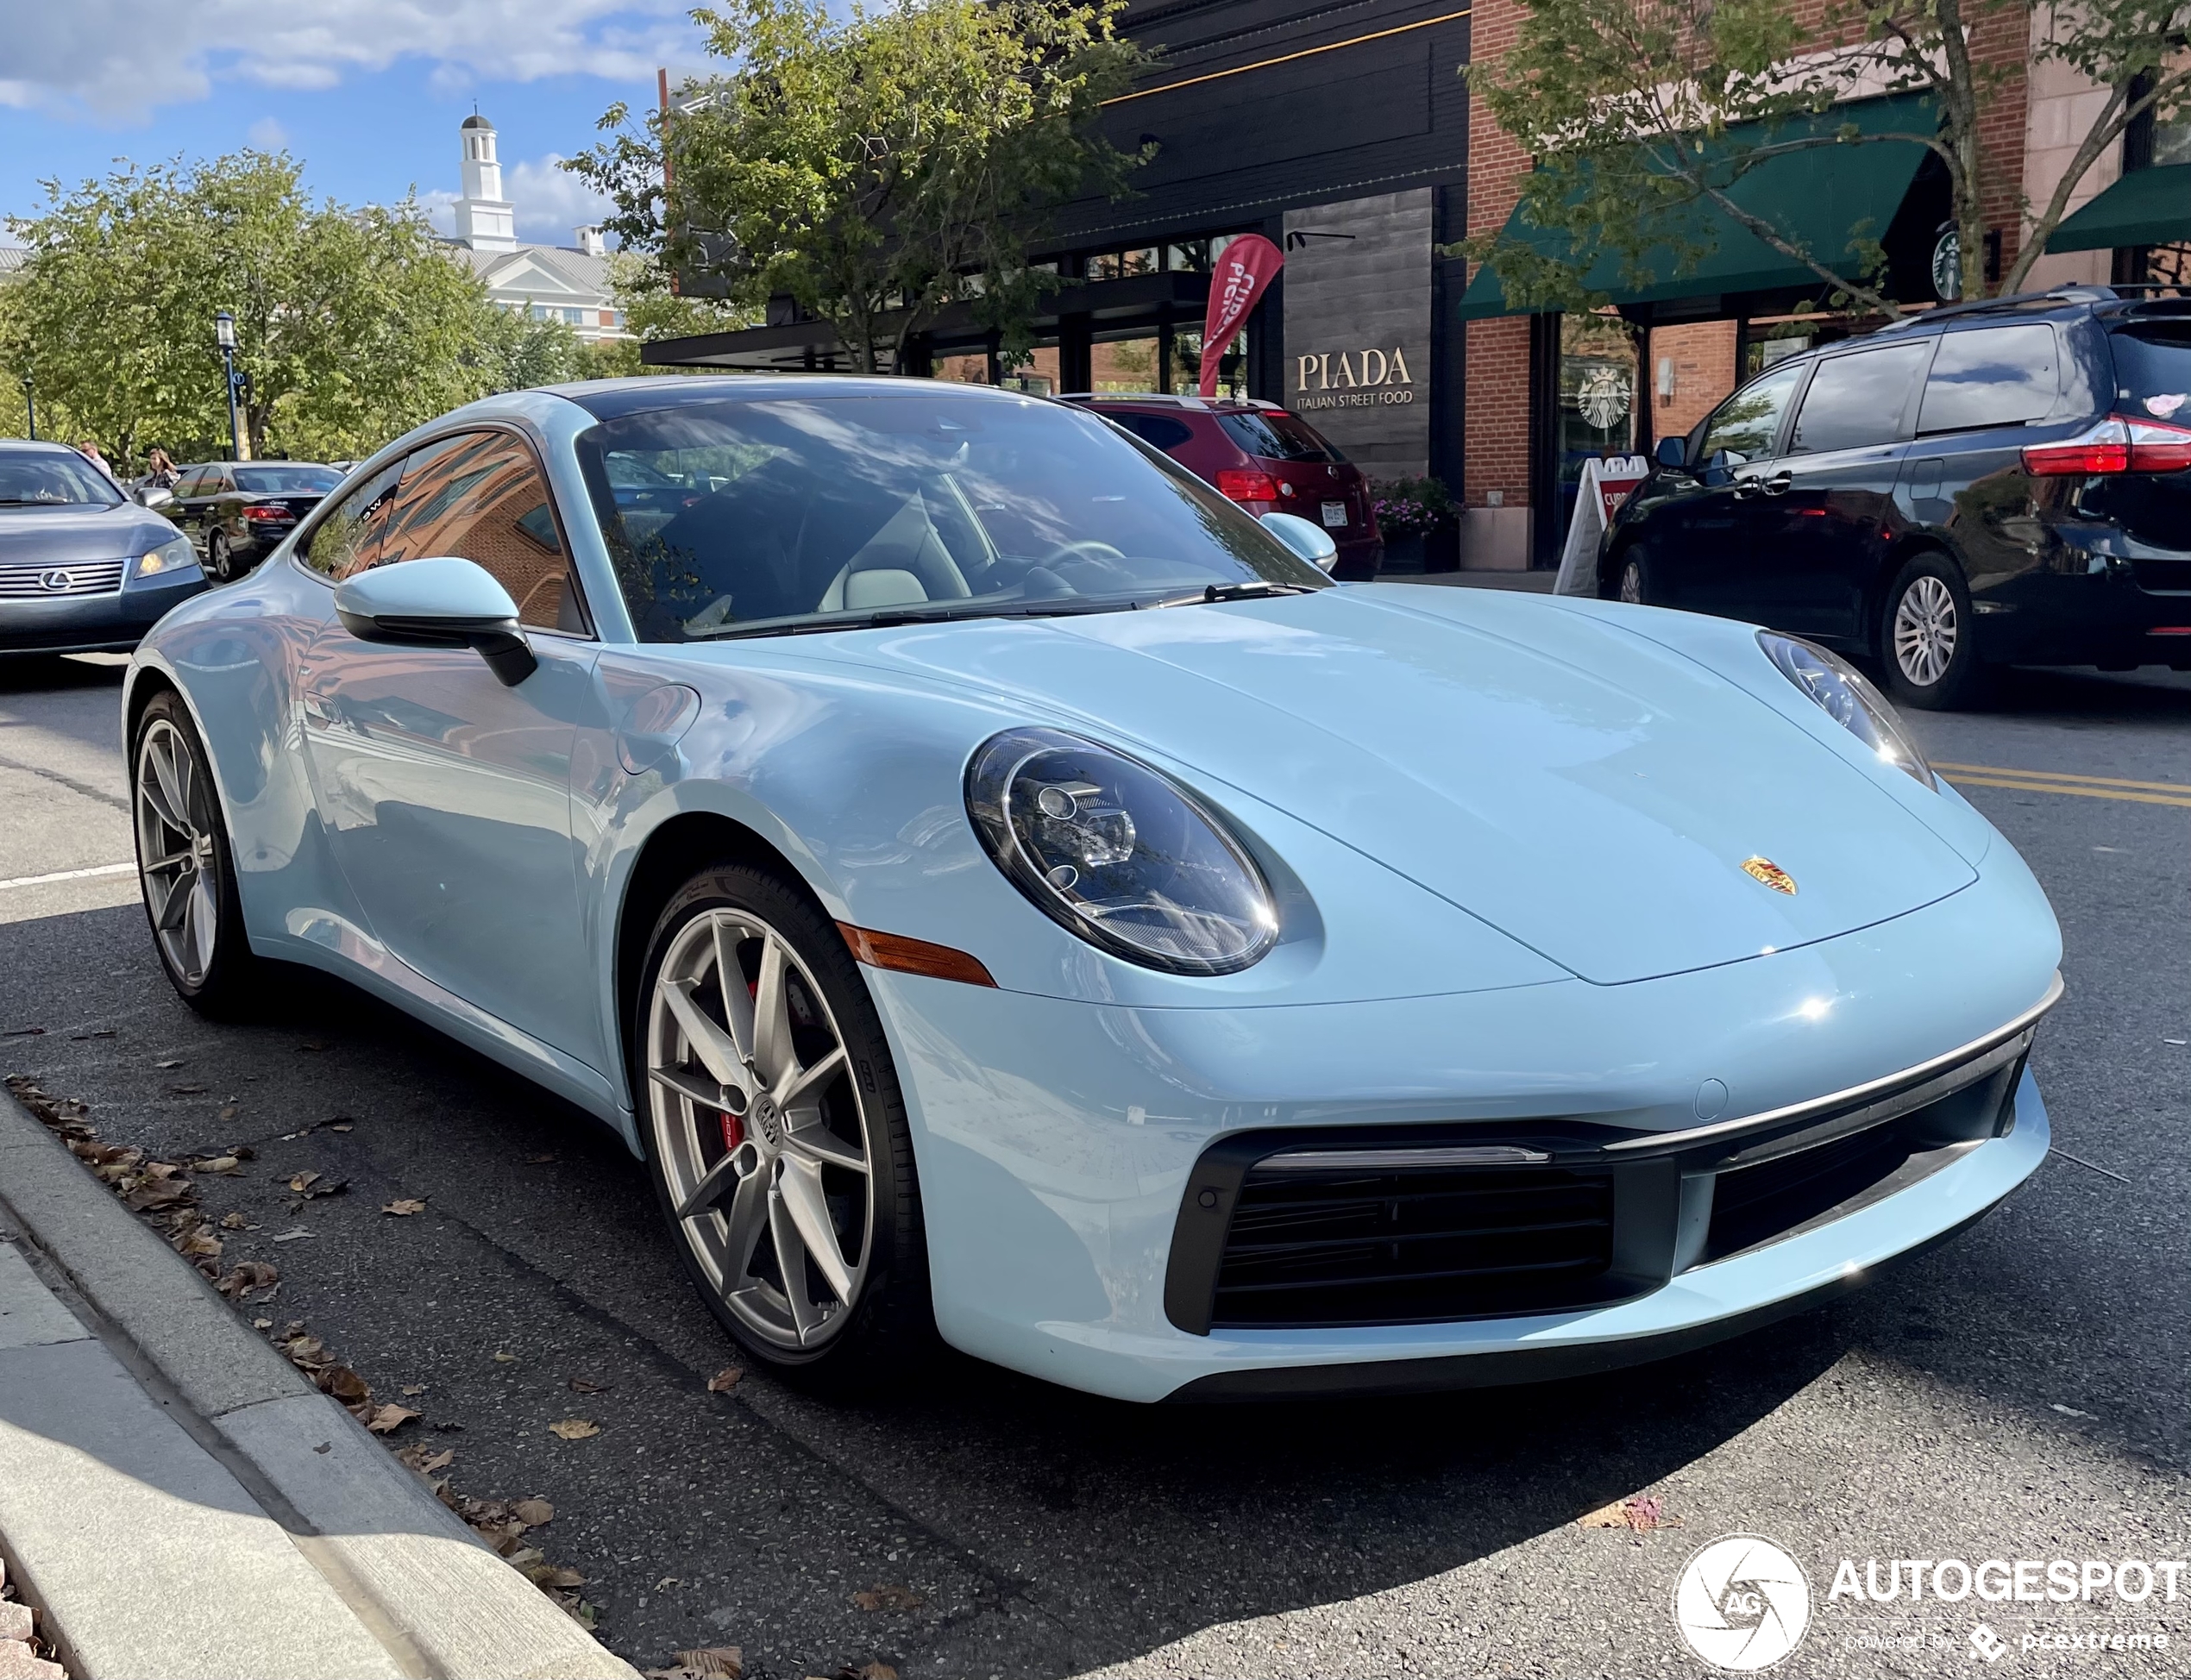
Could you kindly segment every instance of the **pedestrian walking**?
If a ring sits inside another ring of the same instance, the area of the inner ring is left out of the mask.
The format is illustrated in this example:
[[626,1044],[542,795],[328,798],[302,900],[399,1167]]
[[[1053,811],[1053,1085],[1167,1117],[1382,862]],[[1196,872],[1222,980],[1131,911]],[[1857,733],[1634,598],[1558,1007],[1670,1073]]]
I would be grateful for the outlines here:
[[172,489],[180,478],[179,471],[165,448],[155,445],[149,452],[148,459],[148,482],[164,489]]
[[86,438],[78,441],[74,447],[86,459],[112,477],[112,469],[99,449],[95,441]]

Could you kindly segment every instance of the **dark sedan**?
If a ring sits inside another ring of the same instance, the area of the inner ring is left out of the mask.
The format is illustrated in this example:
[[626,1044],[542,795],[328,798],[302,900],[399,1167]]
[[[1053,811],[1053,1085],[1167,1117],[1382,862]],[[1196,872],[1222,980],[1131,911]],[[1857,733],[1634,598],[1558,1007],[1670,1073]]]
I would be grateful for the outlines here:
[[206,573],[217,582],[225,582],[245,574],[269,555],[342,479],[333,468],[316,464],[291,462],[214,463],[191,469],[174,488],[174,502],[162,510],[185,531],[203,559]]
[[206,586],[190,544],[167,521],[129,500],[109,476],[71,448],[57,444],[0,439],[0,654],[129,650],[175,604]]

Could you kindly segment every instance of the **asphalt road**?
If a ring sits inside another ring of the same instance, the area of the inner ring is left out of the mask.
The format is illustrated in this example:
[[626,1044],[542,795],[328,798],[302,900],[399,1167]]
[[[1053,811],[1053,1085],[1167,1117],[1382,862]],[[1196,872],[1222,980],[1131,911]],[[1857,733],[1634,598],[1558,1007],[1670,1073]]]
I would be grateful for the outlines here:
[[[344,987],[300,976],[278,1020],[210,1027],[178,1004],[160,975],[128,873],[25,881],[130,857],[112,666],[66,660],[0,669],[0,1066],[88,1101],[104,1135],[173,1155],[255,1145],[245,1177],[201,1179],[209,1211],[246,1215],[229,1257],[272,1259],[283,1276],[269,1319],[302,1320],[389,1399],[408,1385],[462,1493],[551,1500],[547,1554],[584,1572],[608,1644],[647,1667],[691,1645],[738,1644],[756,1677],[832,1676],[879,1659],[910,1677],[1686,1675],[1707,1671],[1678,1642],[1668,1605],[1678,1571],[1699,1544],[1733,1530],[1776,1539],[1809,1574],[1814,1622],[1786,1675],[2182,1674],[2191,1632],[2191,1577],[2175,1602],[1859,1602],[1828,1595],[1839,1560],[2182,1558],[2191,1548],[2191,677],[2024,673],[1993,711],[1912,719],[1919,737],[2033,864],[2063,922],[2069,991],[2035,1052],[2061,1150],[2012,1201],[1955,1243],[1833,1307],[1702,1354],[1602,1378],[1451,1398],[1219,1410],[1129,1408],[954,1358],[852,1404],[825,1405],[752,1376],[725,1396],[704,1384],[735,1352],[686,1287],[637,1166],[584,1118]],[[2167,1652],[2025,1651],[2025,1634],[2168,1633]],[[1646,1495],[1676,1524],[1647,1533],[1578,1526],[1582,1513]],[[344,1194],[300,1203],[282,1184],[304,1169],[348,1182]],[[1967,1643],[1981,1620],[2010,1646],[1989,1669]],[[917,1608],[863,1610],[854,1593],[902,1587]],[[600,1432],[566,1442],[548,1426],[576,1415]],[[429,1204],[409,1219],[378,1211],[399,1196]]]

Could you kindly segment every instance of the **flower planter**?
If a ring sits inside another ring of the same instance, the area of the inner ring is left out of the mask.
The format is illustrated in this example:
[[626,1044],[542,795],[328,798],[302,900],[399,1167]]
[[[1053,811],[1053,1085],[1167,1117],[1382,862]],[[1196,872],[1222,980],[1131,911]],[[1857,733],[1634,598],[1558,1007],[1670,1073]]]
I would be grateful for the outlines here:
[[1460,570],[1459,528],[1457,523],[1441,526],[1429,532],[1422,539],[1424,545],[1423,570],[1431,573],[1449,573]]
[[1421,534],[1388,535],[1384,541],[1383,558],[1378,569],[1378,575],[1417,574],[1426,570],[1425,554],[1426,537]]

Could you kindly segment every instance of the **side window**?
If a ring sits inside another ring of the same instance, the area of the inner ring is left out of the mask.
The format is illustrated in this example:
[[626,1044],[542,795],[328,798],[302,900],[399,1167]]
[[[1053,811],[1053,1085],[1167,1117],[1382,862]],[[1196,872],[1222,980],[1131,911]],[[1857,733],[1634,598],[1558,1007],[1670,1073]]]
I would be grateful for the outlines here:
[[1797,366],[1768,373],[1738,392],[1713,415],[1706,426],[1698,461],[1708,466],[1723,450],[1733,466],[1770,455],[1787,406],[1805,370]]
[[1942,336],[1925,386],[1918,429],[1921,434],[2017,425],[2040,419],[2052,409],[2059,390],[2056,342],[2053,329],[2043,323],[1948,333]]
[[455,556],[471,560],[494,576],[518,605],[521,622],[530,627],[585,633],[587,628],[555,520],[546,482],[528,445],[512,435],[496,431],[461,434],[411,455],[383,538],[378,565],[428,556]]
[[1824,360],[1818,366],[1803,400],[1789,450],[1790,454],[1822,452],[1878,445],[1897,441],[1912,390],[1931,351],[1931,345],[1917,342],[1844,354]]
[[382,530],[404,464],[399,461],[389,464],[342,498],[314,529],[301,555],[306,565],[337,582],[375,564]]
[[176,484],[172,492],[178,500],[200,494],[200,487],[204,481],[205,474],[200,470],[187,474]]
[[1191,427],[1176,418],[1128,411],[1112,412],[1108,416],[1122,427],[1157,448],[1168,452],[1189,442],[1193,435]]

